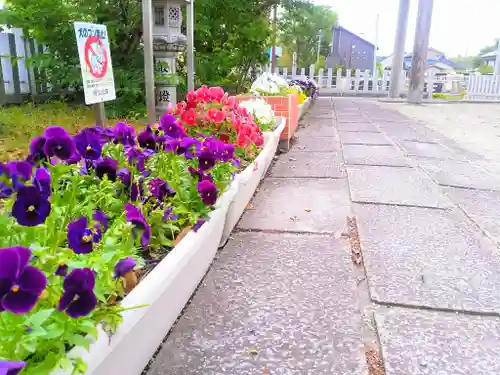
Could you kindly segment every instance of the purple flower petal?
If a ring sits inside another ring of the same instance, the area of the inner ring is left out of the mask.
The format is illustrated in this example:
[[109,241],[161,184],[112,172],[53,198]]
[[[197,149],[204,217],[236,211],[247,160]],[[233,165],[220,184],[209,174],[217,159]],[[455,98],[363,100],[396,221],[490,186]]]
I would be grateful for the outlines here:
[[90,129],[84,129],[78,134],[74,138],[75,143],[78,151],[85,159],[95,160],[99,159],[101,155],[102,149],[101,143],[99,135],[89,128]]
[[38,189],[41,194],[43,198],[47,199],[51,194],[51,178],[50,174],[48,170],[44,168],[40,168],[36,169],[35,174],[33,181],[33,185]]
[[68,232],[67,236],[68,242],[68,246],[77,254],[86,254],[92,252],[93,248],[94,238],[94,234],[88,227],[88,220],[86,217],[82,217],[68,224]]
[[107,176],[109,180],[114,181],[116,180],[118,163],[116,160],[106,157],[97,162],[95,170],[98,177],[102,179],[105,174]]
[[122,259],[115,265],[114,270],[114,278],[122,277],[127,273],[133,270],[136,265],[136,260],[130,257],[129,257]]
[[15,314],[24,314],[32,310],[36,304],[39,297],[39,295],[19,289],[15,292],[12,291],[5,296],[1,301],[2,307],[6,310],[11,312]]
[[51,204],[45,199],[37,188],[32,186],[26,186],[20,188],[17,194],[17,198],[12,209],[12,214],[20,225],[29,226],[35,226],[44,222],[51,211]]
[[66,277],[63,283],[63,287],[65,291],[72,291],[76,292],[83,291],[89,291],[94,289],[95,283],[95,276],[94,272],[90,269],[86,268],[76,268]]
[[18,279],[17,283],[20,289],[20,290],[31,293],[35,295],[39,296],[46,287],[47,285],[47,280],[45,276],[41,271],[36,268],[32,266],[26,266],[23,272]]
[[30,163],[23,161],[14,161],[13,162],[9,162],[6,166],[11,177],[17,176],[19,178],[23,181],[27,181],[31,178],[33,169],[33,167]]
[[5,360],[0,360],[0,375],[15,375],[19,374],[21,370],[23,370],[26,365],[26,363],[21,361],[17,361],[13,362]]
[[72,318],[77,318],[89,315],[93,311],[97,304],[97,299],[93,291],[84,291],[80,293],[77,293],[66,309],[66,314]]
[[93,219],[98,222],[99,222],[102,227],[103,232],[104,232],[108,229],[109,221],[107,215],[103,212],[99,210],[96,210],[93,215]]
[[200,194],[202,200],[204,204],[208,205],[212,205],[216,203],[217,197],[217,188],[215,184],[210,181],[211,180],[205,179],[207,180],[203,180],[198,184],[197,189]]

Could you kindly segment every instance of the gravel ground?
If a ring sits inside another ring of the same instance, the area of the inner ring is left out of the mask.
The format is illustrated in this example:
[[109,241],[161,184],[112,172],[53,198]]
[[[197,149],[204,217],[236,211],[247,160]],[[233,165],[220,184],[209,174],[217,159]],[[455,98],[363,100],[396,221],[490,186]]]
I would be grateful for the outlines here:
[[469,151],[478,153],[489,159],[500,161],[500,104],[463,103],[451,104],[410,105],[402,103],[380,103],[381,107],[396,110],[405,115],[419,122],[424,123],[428,127],[454,140],[461,146]]

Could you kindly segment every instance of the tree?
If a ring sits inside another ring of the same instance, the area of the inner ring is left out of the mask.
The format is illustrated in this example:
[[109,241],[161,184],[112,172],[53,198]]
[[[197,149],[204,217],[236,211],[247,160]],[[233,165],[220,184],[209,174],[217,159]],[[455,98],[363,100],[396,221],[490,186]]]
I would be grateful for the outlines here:
[[483,63],[480,67],[479,65],[478,71],[482,74],[487,74],[492,73],[494,72],[494,68],[489,65]]
[[332,34],[331,29],[337,22],[337,14],[330,7],[326,6],[316,5],[306,0],[289,0],[284,2],[282,15],[280,21],[280,39],[285,46],[292,52],[297,52],[297,65],[304,67],[316,62],[317,55],[318,37],[319,33],[322,32],[322,47],[319,54],[326,56],[329,52],[329,45],[332,40]]
[[226,88],[238,91],[249,83],[249,70],[257,65],[266,63],[268,59],[267,51],[270,46],[272,30],[269,18],[271,8],[277,0],[198,0],[194,3],[196,7],[195,44],[197,63],[197,75],[201,82],[226,86]]
[[78,53],[73,25],[74,20],[106,24],[108,32],[118,100],[109,106],[112,112],[122,115],[143,110],[143,70],[141,50],[139,46],[142,30],[140,0],[109,0],[104,2],[97,0],[7,0],[5,9],[0,11],[0,23],[23,29],[24,35],[36,40],[38,44],[47,46],[47,50],[34,56],[29,63],[44,73],[39,78],[46,83],[50,83],[54,90],[73,88],[81,91],[81,80]]

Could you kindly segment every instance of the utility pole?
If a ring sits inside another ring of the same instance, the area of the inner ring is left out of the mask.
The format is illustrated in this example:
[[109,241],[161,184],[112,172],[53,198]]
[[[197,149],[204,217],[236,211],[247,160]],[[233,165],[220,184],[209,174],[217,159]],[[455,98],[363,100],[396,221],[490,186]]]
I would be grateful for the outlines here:
[[273,34],[274,32],[273,38],[273,42],[271,54],[272,55],[271,68],[271,73],[275,75],[277,61],[276,57],[276,53],[277,33],[277,4],[275,4],[273,10]]
[[323,37],[322,30],[319,30],[318,39],[317,55],[317,59],[316,62],[319,63],[320,55],[321,43],[322,35]]
[[494,75],[500,75],[500,44],[499,42],[497,47],[496,54],[494,69]]
[[146,108],[147,107],[148,122],[151,124],[156,123],[155,102],[154,70],[153,46],[152,25],[152,0],[142,0],[142,11],[143,33],[144,52],[145,80]]
[[392,62],[390,86],[389,96],[392,98],[399,98],[400,92],[404,55],[404,50],[406,38],[407,26],[410,3],[410,0],[400,0],[396,35],[395,39],[394,50],[392,57]]
[[379,15],[377,12],[376,21],[376,25],[375,40],[374,47],[373,64],[373,68],[372,75],[374,80],[373,84],[375,85],[376,83],[375,79],[378,79],[377,60],[377,53],[379,34]]
[[194,0],[189,0],[189,4],[186,4],[187,10],[186,14],[187,28],[187,70],[188,68],[187,77],[187,86],[189,92],[194,90],[195,61],[194,60]]
[[426,67],[427,63],[427,54],[428,50],[433,4],[433,0],[419,0],[415,37],[412,58],[410,74],[410,81],[408,93],[408,102],[416,104],[421,102],[423,94]]

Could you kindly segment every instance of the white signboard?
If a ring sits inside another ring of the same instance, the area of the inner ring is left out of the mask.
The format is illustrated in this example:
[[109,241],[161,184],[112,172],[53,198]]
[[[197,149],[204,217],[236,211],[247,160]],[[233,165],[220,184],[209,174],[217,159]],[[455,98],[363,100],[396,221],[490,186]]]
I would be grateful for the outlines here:
[[85,103],[90,105],[116,99],[110,52],[107,29],[105,25],[94,24],[82,22],[75,22],[74,25],[76,36],[82,75],[85,97]]

